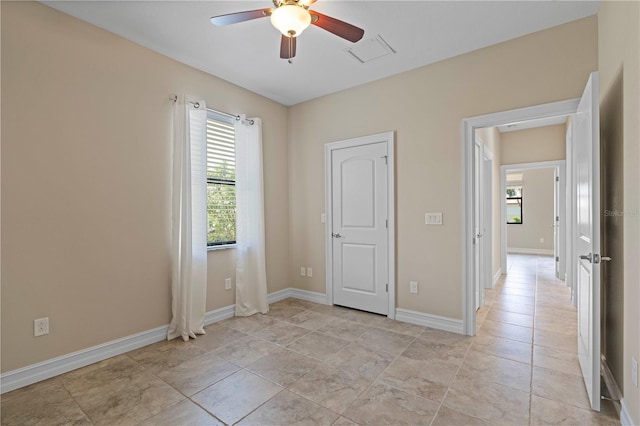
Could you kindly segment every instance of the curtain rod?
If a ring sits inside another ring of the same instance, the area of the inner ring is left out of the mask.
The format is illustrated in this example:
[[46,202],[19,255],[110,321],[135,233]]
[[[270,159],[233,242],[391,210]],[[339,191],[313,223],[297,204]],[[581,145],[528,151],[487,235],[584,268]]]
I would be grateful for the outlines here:
[[[215,113],[224,116],[235,119],[235,120],[240,122],[241,118],[239,115],[235,115],[215,110],[210,108],[206,108],[207,110]],[[171,95],[169,99],[173,102],[177,102],[177,95]],[[195,108],[199,108],[199,106],[200,106],[198,102],[190,102],[192,101],[188,102],[193,105],[194,105]],[[255,121],[251,119],[247,119],[243,121],[245,121],[250,124],[253,125]]]

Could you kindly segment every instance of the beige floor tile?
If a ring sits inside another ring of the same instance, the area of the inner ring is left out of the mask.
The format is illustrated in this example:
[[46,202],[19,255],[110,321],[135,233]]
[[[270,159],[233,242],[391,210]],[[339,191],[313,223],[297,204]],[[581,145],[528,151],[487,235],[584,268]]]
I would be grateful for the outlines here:
[[590,409],[590,404],[582,377],[540,367],[534,366],[533,371],[532,394],[556,401],[561,402],[585,409]]
[[461,361],[464,357],[474,338],[467,338],[456,343],[451,339],[452,344],[437,343],[437,339],[434,340],[425,338],[417,338],[412,342],[402,354],[405,357],[418,360],[427,360],[433,358],[445,359],[449,358]]
[[188,399],[187,399],[165,409],[158,414],[142,422],[139,426],[171,426],[182,425],[205,426],[224,426],[224,424]]
[[91,425],[92,423],[60,382],[50,380],[45,383],[37,384],[3,395],[0,407],[1,419],[1,424],[8,426],[36,425],[40,426],[69,425]]
[[495,302],[503,303],[516,304],[531,305],[535,305],[535,299],[533,296],[529,297],[527,296],[515,295],[501,292],[495,297]]
[[128,358],[112,363],[105,363],[100,366],[90,366],[72,373],[61,379],[65,387],[87,416],[96,424],[112,425],[119,424],[135,424],[157,414],[163,409],[184,399],[182,394]]
[[533,327],[533,316],[529,315],[506,311],[502,311],[492,308],[488,314],[486,319],[496,322],[503,322],[515,325],[526,327]]
[[325,361],[326,364],[340,369],[356,373],[368,380],[372,381],[376,379],[380,374],[391,362],[395,357],[387,352],[376,352],[361,346],[355,343],[351,343],[336,353],[328,357]]
[[254,362],[263,356],[284,351],[280,346],[274,344],[254,337],[247,337],[234,342],[226,346],[210,353],[221,357],[232,363],[241,367],[245,367]]
[[344,417],[340,417],[331,425],[334,426],[358,426],[358,424]]
[[287,346],[288,349],[319,360],[324,361],[330,356],[336,353],[341,349],[348,345],[349,341],[335,337],[320,333],[312,332],[301,337]]
[[280,393],[239,422],[238,425],[249,426],[284,425],[316,426],[332,425],[339,415],[324,408],[286,390]]
[[247,336],[247,334],[241,332],[225,326],[216,323],[209,326],[205,327],[206,334],[198,336],[193,342],[194,344],[208,352],[218,349],[243,338]]
[[32,395],[38,392],[45,392],[49,389],[54,389],[61,385],[61,376],[57,376],[52,378],[35,383],[3,394],[1,395],[0,400],[3,403],[7,402],[12,399],[20,397],[26,394]]
[[185,395],[190,396],[234,373],[239,370],[238,366],[229,362],[218,356],[210,353],[199,356],[183,363],[171,369],[157,373],[158,378],[159,377]]
[[478,335],[487,334],[498,337],[501,337],[526,343],[532,343],[533,337],[533,328],[519,326],[507,323],[491,321],[492,320],[486,319],[478,330]]
[[519,296],[530,297],[534,297],[535,295],[535,289],[532,287],[518,287],[508,286],[503,288],[501,292],[501,293],[505,294],[509,294]]
[[307,374],[287,388],[292,392],[304,397],[336,413],[342,413],[352,401],[353,402],[368,386],[372,382],[355,373],[337,369],[325,365],[321,365]]
[[544,317],[548,317],[553,319],[557,321],[562,320],[576,320],[576,312],[574,311],[562,309],[552,308],[554,307],[537,306],[535,314],[537,318]]
[[278,322],[267,328],[251,334],[255,337],[262,339],[281,346],[286,346],[288,345],[297,339],[310,332],[310,330],[287,323],[283,322]]
[[496,310],[518,313],[528,315],[534,315],[535,311],[535,305],[531,304],[517,303],[503,302],[497,301],[491,305],[491,309]]
[[567,335],[577,336],[577,315],[573,318],[570,319],[565,317],[563,318],[559,318],[544,316],[537,315],[534,320],[534,327],[538,330],[546,330],[555,332],[569,334]]
[[379,377],[378,382],[403,390],[412,394],[438,402],[442,401],[450,385],[454,379],[462,361],[450,358],[440,359],[435,357],[425,360],[416,360],[401,356],[394,360],[391,364]]
[[182,338],[177,338],[170,341],[164,341],[150,345],[128,353],[127,355],[150,371],[155,373],[172,368],[187,360],[206,353],[206,351],[195,344],[193,340],[183,341]]
[[459,376],[455,380],[444,401],[443,405],[451,409],[456,410],[468,415],[488,421],[495,424],[514,425],[527,425],[529,418],[529,393],[521,391],[494,383],[486,382]]
[[472,349],[494,355],[500,357],[524,363],[531,363],[532,349],[530,344],[488,335],[477,335],[472,345]]
[[400,426],[404,425],[411,426],[429,425],[437,412],[438,404],[434,402],[382,384],[374,384],[347,408],[343,416],[362,425],[389,425]]
[[531,380],[531,365],[507,359],[476,351],[472,348],[468,353],[458,373],[458,377],[466,377],[500,384],[506,386],[515,388],[526,392],[530,392]]
[[331,316],[307,310],[288,318],[283,320],[287,322],[313,331],[317,330],[322,327],[323,327],[340,320],[338,318]]
[[282,387],[244,370],[241,370],[195,395],[191,399],[219,419],[228,424],[232,424],[238,421],[280,392]]
[[414,339],[414,337],[401,334],[385,330],[375,328],[367,331],[360,336],[355,342],[374,351],[383,351],[394,355],[398,355],[403,352]]
[[245,368],[269,380],[286,387],[298,380],[301,377],[320,365],[320,362],[311,358],[298,354],[288,350],[282,352],[274,353],[264,356]]
[[425,327],[412,324],[389,319],[390,318],[386,318],[378,323],[375,327],[386,330],[415,337],[423,331]]
[[371,328],[362,324],[355,322],[338,318],[336,318],[336,321],[320,327],[317,331],[331,336],[352,341],[353,341],[359,337],[365,332]]
[[534,345],[533,348],[533,365],[578,376],[582,376],[577,353],[564,351],[546,347]]
[[617,418],[613,416],[579,408],[559,402],[532,395],[531,404],[531,425],[609,425],[614,426],[620,424]]
[[269,317],[277,319],[282,320],[289,318],[297,314],[301,313],[305,311],[305,309],[299,307],[295,307],[285,304],[274,304],[270,306],[269,311],[266,315]]
[[489,426],[490,423],[449,408],[443,405],[440,408],[431,426]]
[[220,324],[244,333],[250,334],[250,333],[259,331],[274,324],[277,320],[266,315],[258,313],[248,317],[235,317],[224,320],[219,323]]
[[561,333],[545,330],[536,329],[534,333],[534,343],[535,345],[548,347],[569,352],[577,353],[577,336],[569,335],[565,333]]
[[427,327],[423,331],[417,338],[433,343],[447,345],[455,345],[467,343],[470,344],[473,339],[472,337],[450,332]]

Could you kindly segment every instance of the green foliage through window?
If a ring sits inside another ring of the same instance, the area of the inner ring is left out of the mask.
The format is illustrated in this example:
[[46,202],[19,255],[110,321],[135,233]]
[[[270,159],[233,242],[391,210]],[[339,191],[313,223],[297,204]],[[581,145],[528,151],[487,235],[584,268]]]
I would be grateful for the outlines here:
[[232,244],[236,243],[236,215],[235,170],[235,135],[233,123],[225,117],[209,112],[207,120],[207,213],[208,223],[207,242],[208,246]]

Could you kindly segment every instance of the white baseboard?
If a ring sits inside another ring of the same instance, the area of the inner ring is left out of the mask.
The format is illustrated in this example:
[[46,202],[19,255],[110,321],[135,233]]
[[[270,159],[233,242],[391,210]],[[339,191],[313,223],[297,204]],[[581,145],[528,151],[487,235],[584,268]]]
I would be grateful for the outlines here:
[[[0,375],[0,393],[5,393],[91,364],[167,339],[168,324],[159,327],[54,358],[4,373]],[[396,309],[396,320],[462,334],[462,320],[448,318],[401,309]],[[267,295],[269,304],[291,297],[322,304],[328,304],[325,294],[292,288],[288,288]],[[205,326],[235,316],[235,305],[231,305],[205,313]]]
[[502,268],[499,268],[493,278],[492,289],[494,286],[495,288],[495,286],[499,280],[502,274]]
[[4,373],[0,377],[0,393],[8,392],[94,363],[112,357],[167,339],[168,325],[166,325],[88,348]]
[[552,256],[553,254],[553,249],[541,249],[519,248],[514,248],[511,247],[507,248],[507,253],[526,254],[535,254],[539,255]]
[[294,288],[290,288],[289,296],[298,299],[316,303],[321,304],[328,305],[327,296],[325,293],[320,293],[303,290]]
[[396,309],[396,314],[395,318],[396,320],[418,325],[455,333],[463,334],[463,320],[455,319],[440,316],[427,314],[404,309]]
[[620,401],[621,403],[620,422],[622,426],[636,426],[639,424],[634,423],[627,409],[624,398]]

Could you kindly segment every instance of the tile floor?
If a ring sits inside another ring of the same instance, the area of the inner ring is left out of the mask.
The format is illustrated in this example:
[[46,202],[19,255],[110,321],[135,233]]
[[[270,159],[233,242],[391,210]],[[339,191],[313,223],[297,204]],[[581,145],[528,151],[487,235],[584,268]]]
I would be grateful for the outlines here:
[[1,425],[213,425],[228,424],[255,425],[456,425],[619,424],[611,404],[600,414],[590,411],[576,356],[576,312],[569,300],[568,288],[554,278],[552,258],[531,256],[509,256],[509,272],[493,290],[486,291],[486,305],[478,311],[478,334],[473,338],[399,322],[363,312],[290,299],[273,304],[268,315],[229,319],[206,327],[207,334],[189,342],[174,341],[157,343],[1,396]]

